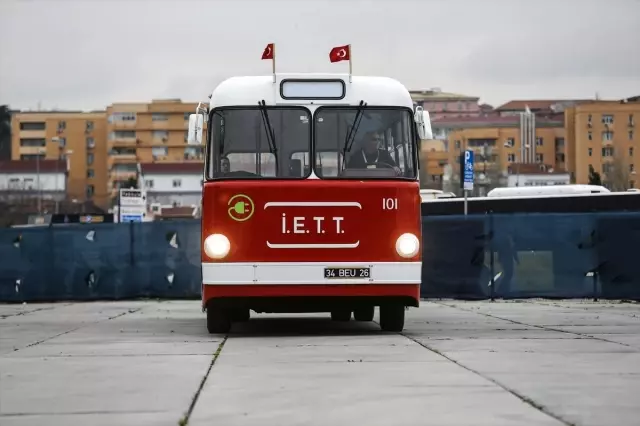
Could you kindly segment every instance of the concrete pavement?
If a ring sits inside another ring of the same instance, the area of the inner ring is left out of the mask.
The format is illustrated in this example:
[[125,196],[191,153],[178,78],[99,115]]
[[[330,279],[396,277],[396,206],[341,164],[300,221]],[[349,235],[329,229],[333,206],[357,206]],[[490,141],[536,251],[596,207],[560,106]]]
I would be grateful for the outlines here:
[[421,308],[409,310],[404,334],[382,333],[376,323],[332,323],[326,315],[254,315],[249,323],[235,325],[230,336],[208,335],[198,301],[134,302],[0,305],[0,424],[4,425],[175,425],[188,421],[188,425],[355,425],[637,425],[640,417],[640,303],[552,301],[497,302],[423,301]]

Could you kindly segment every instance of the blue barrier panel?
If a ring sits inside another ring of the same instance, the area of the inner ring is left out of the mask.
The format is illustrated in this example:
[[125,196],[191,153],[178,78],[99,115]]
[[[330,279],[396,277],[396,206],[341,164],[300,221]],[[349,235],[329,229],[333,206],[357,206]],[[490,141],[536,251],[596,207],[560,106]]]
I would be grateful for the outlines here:
[[135,283],[129,279],[130,270],[129,265],[130,251],[129,240],[130,230],[128,226],[113,224],[97,224],[91,225],[60,226],[50,229],[53,243],[52,270],[50,282],[42,284],[49,289],[48,296],[58,295],[58,299],[80,300],[119,299],[140,296]]
[[640,268],[638,263],[640,259],[640,213],[609,213],[596,216],[596,250],[598,254],[598,262],[595,270],[600,288],[600,297],[612,299],[640,299]]
[[588,297],[593,295],[593,285],[588,273],[593,270],[596,263],[596,251],[591,239],[595,231],[595,222],[593,214],[509,214],[491,215],[490,226],[492,236],[488,250],[493,250],[494,254],[495,287],[494,292],[496,297],[512,298],[533,297],[555,297],[559,298],[576,297]]
[[490,266],[488,268],[485,254],[488,235],[488,216],[443,216],[423,217],[422,226],[422,233],[423,260],[421,297],[456,297],[468,299],[482,299],[489,296]]
[[133,232],[133,275],[130,279],[140,284],[139,295],[147,297],[193,298],[200,298],[201,291],[200,221],[192,220],[170,221],[148,223],[139,223],[131,224]]
[[[423,217],[423,249],[422,296],[473,299],[496,297],[552,297],[563,298],[588,297],[640,299],[640,268],[636,267],[640,244],[640,213],[623,213],[459,215]],[[200,249],[200,220],[185,220],[147,223],[75,225],[49,227],[0,229],[0,302],[118,299],[148,297],[171,298],[199,298],[201,290]]]
[[0,230],[0,301],[18,302],[36,300],[48,297],[47,289],[42,285],[51,278],[52,266],[52,257],[53,247],[51,241],[51,234],[48,228],[12,228]]

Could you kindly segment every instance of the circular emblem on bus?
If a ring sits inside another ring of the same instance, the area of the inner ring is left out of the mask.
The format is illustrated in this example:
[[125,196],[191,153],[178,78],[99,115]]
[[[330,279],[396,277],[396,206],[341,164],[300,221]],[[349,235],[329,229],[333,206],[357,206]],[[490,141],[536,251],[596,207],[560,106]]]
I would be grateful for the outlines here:
[[228,213],[231,219],[241,222],[245,221],[251,218],[254,212],[254,204],[250,197],[243,194],[237,194],[230,198],[228,205]]

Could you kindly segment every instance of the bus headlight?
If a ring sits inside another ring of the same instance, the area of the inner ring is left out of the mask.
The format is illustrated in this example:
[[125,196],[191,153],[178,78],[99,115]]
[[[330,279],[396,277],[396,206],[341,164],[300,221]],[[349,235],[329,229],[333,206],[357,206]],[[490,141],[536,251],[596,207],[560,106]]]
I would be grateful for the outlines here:
[[418,253],[420,245],[419,239],[413,234],[409,233],[402,234],[397,240],[395,247],[398,254],[403,257],[408,258],[414,257]]
[[220,259],[225,257],[229,253],[230,249],[230,242],[228,238],[224,235],[220,234],[212,234],[207,237],[204,241],[204,250],[207,256],[214,259]]

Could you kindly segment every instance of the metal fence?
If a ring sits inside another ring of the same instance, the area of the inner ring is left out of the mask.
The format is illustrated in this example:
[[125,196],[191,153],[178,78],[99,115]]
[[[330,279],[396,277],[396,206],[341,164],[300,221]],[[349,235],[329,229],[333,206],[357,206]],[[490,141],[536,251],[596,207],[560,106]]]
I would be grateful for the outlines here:
[[[636,263],[640,261],[640,213],[585,213],[581,214],[501,214],[423,217],[423,262],[422,295],[428,298],[523,298],[527,297],[640,299],[640,269]],[[0,230],[0,300],[4,302],[148,298],[199,298],[201,289],[200,256],[200,222],[195,220],[145,223],[78,225],[42,228],[16,228]]]

